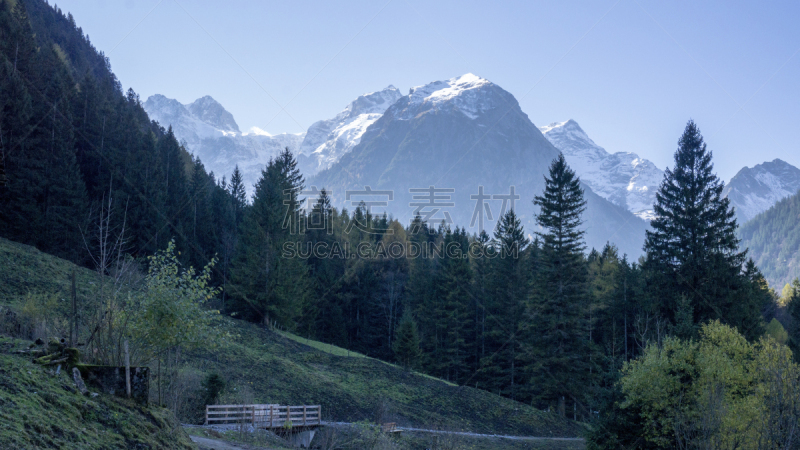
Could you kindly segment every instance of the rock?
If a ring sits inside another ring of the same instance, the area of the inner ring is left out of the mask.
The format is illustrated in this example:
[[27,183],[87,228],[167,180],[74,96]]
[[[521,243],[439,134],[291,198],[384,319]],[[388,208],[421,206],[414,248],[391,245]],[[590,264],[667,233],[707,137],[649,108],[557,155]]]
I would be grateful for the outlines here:
[[48,349],[48,353],[53,354],[59,353],[63,351],[65,347],[64,339],[52,338],[48,344],[47,351]]
[[88,391],[82,378],[80,372],[77,368],[73,368],[72,373],[73,371],[73,378],[76,385],[81,394],[86,395],[87,395]]
[[[97,388],[104,393],[121,397],[127,397],[125,375],[125,367],[84,365],[79,366],[84,380],[87,384]],[[131,398],[141,404],[147,404],[149,397],[149,367],[130,367],[131,393]]]

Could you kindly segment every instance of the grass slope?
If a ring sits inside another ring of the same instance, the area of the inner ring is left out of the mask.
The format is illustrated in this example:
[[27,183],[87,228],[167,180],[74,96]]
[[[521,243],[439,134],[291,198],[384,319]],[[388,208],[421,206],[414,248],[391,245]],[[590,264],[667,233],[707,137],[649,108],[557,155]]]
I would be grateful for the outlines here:
[[333,347],[330,353],[326,344],[314,343],[317,348],[303,344],[304,340],[267,330],[255,325],[227,318],[224,325],[238,337],[224,351],[200,353],[189,356],[195,361],[192,366],[218,372],[230,383],[229,392],[234,389],[242,393],[241,401],[250,398],[256,403],[307,404],[322,404],[324,418],[331,421],[352,422],[368,420],[397,423],[402,426],[529,436],[577,436],[582,431],[580,427],[553,414],[477,389],[455,385],[427,376],[407,371],[393,365],[361,355],[337,355],[343,350]]
[[20,302],[27,294],[40,295],[58,294],[65,299],[69,296],[72,270],[76,270],[76,280],[77,294],[85,299],[89,293],[93,284],[97,281],[97,273],[93,271],[77,266],[70,262],[42,252],[33,247],[0,238],[0,305],[12,305]]
[[106,449],[117,448],[140,449],[192,449],[196,448],[170,411],[162,408],[140,406],[129,400],[102,394],[93,398],[81,395],[74,388],[74,384],[64,371],[56,376],[55,371],[33,364],[25,358],[7,353],[11,349],[25,343],[0,337],[0,449]]
[[[186,354],[188,370],[205,374],[218,371],[228,383],[225,401],[248,403],[322,404],[324,420],[346,422],[368,421],[377,422],[396,422],[402,426],[493,434],[557,437],[573,437],[582,435],[583,427],[552,414],[478,389],[456,385],[424,375],[404,370],[396,366],[323,343],[303,339],[288,333],[268,330],[254,324],[223,317],[221,325],[236,336],[225,348]],[[43,253],[31,247],[0,239],[0,305],[15,305],[28,293],[57,294],[66,298],[69,291],[69,277],[74,267],[71,263]],[[91,292],[88,283],[96,282],[96,275],[89,270],[78,269],[78,294]]]

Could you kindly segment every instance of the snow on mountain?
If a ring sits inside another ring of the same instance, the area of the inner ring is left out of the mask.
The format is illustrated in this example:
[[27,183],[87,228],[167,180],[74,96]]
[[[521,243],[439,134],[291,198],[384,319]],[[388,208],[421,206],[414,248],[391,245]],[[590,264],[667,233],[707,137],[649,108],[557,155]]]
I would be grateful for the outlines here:
[[800,188],[800,169],[779,159],[757,165],[752,168],[745,167],[738,172],[725,187],[722,194],[727,197],[734,207],[739,224],[741,225],[774,205],[782,199],[796,194]]
[[407,120],[412,117],[407,115],[424,104],[429,104],[430,109],[441,109],[445,107],[455,108],[471,119],[476,119],[478,114],[494,107],[489,97],[482,95],[480,88],[492,83],[471,73],[467,74],[444,81],[438,81],[421,86],[411,88],[409,96],[409,107],[406,111],[406,116],[399,116],[399,120]]
[[397,100],[403,96],[398,89],[391,85],[382,90],[362,95],[352,102],[341,112],[331,119],[316,122],[310,126],[300,147],[299,152],[310,157],[306,164],[301,164],[301,170],[306,176],[310,176],[320,171],[328,168],[359,143],[362,136],[368,127],[378,119]]
[[[285,134],[272,135],[256,128],[252,128],[249,133],[242,133],[230,112],[210,96],[206,96],[186,105],[157,93],[148,98],[143,105],[150,118],[157,121],[164,127],[172,126],[174,133],[179,141],[185,142],[188,151],[201,159],[208,171],[213,171],[218,178],[224,176],[229,179],[237,163],[242,173],[246,188],[250,194],[263,168],[270,158],[275,156],[287,146],[295,153],[298,149],[306,134]],[[299,161],[303,162],[303,157],[298,155]]]
[[569,164],[580,178],[585,183],[597,194],[617,205],[627,209],[639,217],[648,221],[654,218],[653,206],[656,192],[663,178],[664,172],[656,167],[653,163],[640,157],[636,153],[624,152],[610,153],[592,141],[574,120],[568,120],[539,128],[547,139],[563,153]]
[[188,109],[193,116],[204,122],[221,130],[229,132],[240,132],[239,128],[232,115],[226,109],[210,96],[205,96],[188,105]]

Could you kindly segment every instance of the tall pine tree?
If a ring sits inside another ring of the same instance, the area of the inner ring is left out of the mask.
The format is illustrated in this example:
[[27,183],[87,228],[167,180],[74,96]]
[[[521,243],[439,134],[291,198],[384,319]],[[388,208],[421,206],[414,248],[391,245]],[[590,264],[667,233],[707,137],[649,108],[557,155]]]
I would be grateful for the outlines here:
[[243,221],[241,233],[234,258],[230,294],[235,303],[234,311],[251,320],[270,324],[274,322],[288,328],[295,328],[308,298],[309,292],[306,261],[294,255],[285,253],[284,243],[300,243],[303,239],[301,235],[299,191],[303,189],[303,179],[297,167],[297,163],[290,151],[286,149],[275,159],[270,161],[256,184],[252,207],[248,209]]
[[665,171],[664,179],[657,193],[654,209],[657,218],[652,221],[652,231],[647,231],[645,244],[646,258],[645,268],[651,293],[659,297],[660,312],[673,324],[684,323],[676,331],[693,329],[684,325],[689,320],[699,323],[717,319],[737,327],[751,339],[761,333],[759,312],[763,297],[748,295],[748,279],[742,274],[746,253],[738,250],[739,241],[735,235],[737,223],[728,199],[722,196],[724,185],[713,172],[712,157],[696,124],[690,120],[678,142],[679,146],[674,156],[675,166]]
[[550,166],[543,195],[535,197],[534,204],[541,208],[536,221],[544,231],[538,233],[541,243],[528,314],[527,369],[530,375],[530,388],[535,401],[541,406],[555,407],[563,417],[567,399],[585,412],[586,394],[591,383],[592,366],[590,354],[594,350],[589,338],[587,267],[583,253],[584,245],[581,216],[586,204],[578,177],[568,166],[562,154]]
[[486,308],[490,318],[486,338],[489,355],[482,363],[481,376],[488,390],[517,399],[521,378],[520,361],[522,336],[520,326],[526,303],[529,284],[529,277],[524,251],[529,242],[525,235],[521,222],[513,209],[509,209],[498,221],[494,234],[494,243],[497,256],[492,260],[490,283],[492,296],[487,300]]

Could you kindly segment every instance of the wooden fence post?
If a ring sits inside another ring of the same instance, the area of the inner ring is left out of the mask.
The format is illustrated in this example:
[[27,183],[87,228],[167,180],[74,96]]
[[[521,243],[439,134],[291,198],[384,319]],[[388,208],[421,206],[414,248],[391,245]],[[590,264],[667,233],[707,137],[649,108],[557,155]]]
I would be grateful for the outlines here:
[[72,271],[71,282],[71,307],[72,311],[70,325],[70,347],[77,347],[78,335],[77,312],[77,303],[76,280],[76,272],[74,267]]
[[306,405],[303,405],[303,424],[305,427],[306,423]]
[[124,343],[125,359],[125,371],[126,389],[127,397],[131,399],[131,388],[130,365],[130,360],[128,339],[125,339]]

